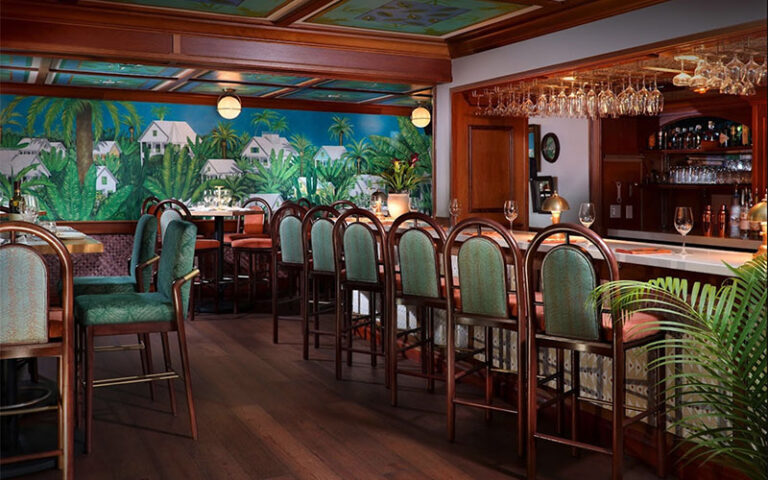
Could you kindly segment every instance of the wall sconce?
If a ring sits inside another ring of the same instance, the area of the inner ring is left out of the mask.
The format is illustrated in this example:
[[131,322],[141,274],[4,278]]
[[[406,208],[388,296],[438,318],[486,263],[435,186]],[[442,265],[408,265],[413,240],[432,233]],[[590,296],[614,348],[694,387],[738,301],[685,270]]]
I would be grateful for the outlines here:
[[768,207],[768,196],[760,202],[756,204],[749,210],[748,219],[751,222],[759,222],[761,226],[762,243],[753,257],[757,257],[768,253],[768,237],[767,233],[768,227],[768,217],[767,213]]
[[420,105],[412,110],[410,119],[413,125],[420,128],[424,128],[430,123],[431,119],[431,115],[428,109]]
[[221,96],[220,96],[217,102],[217,111],[222,118],[229,120],[236,118],[240,114],[242,107],[240,98],[234,94],[234,90],[229,89]]
[[550,212],[552,215],[552,223],[555,224],[559,223],[560,219],[561,213],[570,209],[568,202],[563,197],[559,196],[556,190],[555,190],[552,195],[546,199],[541,207],[543,211]]

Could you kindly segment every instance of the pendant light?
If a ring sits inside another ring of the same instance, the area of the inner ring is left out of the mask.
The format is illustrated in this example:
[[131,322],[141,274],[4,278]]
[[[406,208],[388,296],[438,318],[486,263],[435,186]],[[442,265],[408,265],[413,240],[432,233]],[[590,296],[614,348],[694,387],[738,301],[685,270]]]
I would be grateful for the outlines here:
[[234,90],[230,89],[227,89],[222,96],[220,96],[217,102],[217,111],[222,118],[229,120],[236,118],[241,113],[242,106],[240,98],[234,94]]
[[420,128],[424,128],[430,123],[431,119],[431,115],[428,109],[421,105],[420,105],[412,110],[410,119],[413,125]]

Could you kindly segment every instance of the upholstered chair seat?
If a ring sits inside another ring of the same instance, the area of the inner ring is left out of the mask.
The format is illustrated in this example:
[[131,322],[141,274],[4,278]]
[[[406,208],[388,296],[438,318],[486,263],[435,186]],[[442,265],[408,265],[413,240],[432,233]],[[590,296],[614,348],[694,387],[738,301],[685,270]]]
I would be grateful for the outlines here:
[[124,323],[147,322],[171,322],[174,318],[173,305],[168,297],[160,292],[144,293],[129,292],[104,295],[83,295],[75,298],[75,315],[79,323],[86,326]]

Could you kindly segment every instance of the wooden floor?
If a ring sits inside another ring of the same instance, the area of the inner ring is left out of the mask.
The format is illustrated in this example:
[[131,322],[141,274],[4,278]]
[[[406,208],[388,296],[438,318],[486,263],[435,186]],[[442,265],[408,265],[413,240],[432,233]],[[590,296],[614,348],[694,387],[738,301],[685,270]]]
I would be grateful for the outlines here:
[[[441,383],[434,394],[425,393],[422,381],[406,379],[399,408],[389,406],[389,395],[383,384],[383,367],[371,368],[366,357],[357,357],[354,368],[345,368],[345,381],[335,381],[331,348],[311,351],[311,361],[302,361],[298,321],[282,321],[281,334],[284,343],[275,346],[271,341],[271,319],[266,315],[244,314],[236,315],[200,315],[188,328],[194,394],[199,425],[199,441],[188,439],[188,420],[181,382],[176,382],[178,417],[170,414],[165,383],[158,383],[156,402],[150,401],[146,384],[96,389],[93,454],[83,456],[79,443],[75,469],[77,479],[423,479],[479,479],[524,478],[525,464],[516,457],[512,434],[513,418],[496,414],[490,425],[484,422],[480,411],[458,408],[456,443],[449,443],[445,437],[445,396]],[[579,458],[571,458],[569,448],[543,444],[538,459],[540,478],[610,478],[609,457],[585,453]],[[139,368],[138,354],[134,352],[97,353],[95,378],[135,373]],[[624,477],[628,479],[656,479],[649,467],[627,457]],[[58,471],[52,470],[24,478],[58,479]],[[159,339],[155,339],[155,365],[160,365]]]

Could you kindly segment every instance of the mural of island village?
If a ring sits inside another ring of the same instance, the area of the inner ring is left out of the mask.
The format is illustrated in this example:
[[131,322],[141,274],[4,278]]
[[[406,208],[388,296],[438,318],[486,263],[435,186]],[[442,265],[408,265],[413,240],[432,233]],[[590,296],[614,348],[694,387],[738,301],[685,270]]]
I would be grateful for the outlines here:
[[361,206],[369,206],[371,193],[385,189],[381,174],[391,167],[393,160],[407,161],[418,157],[415,170],[425,180],[409,193],[420,211],[432,213],[432,138],[412,125],[408,117],[290,110],[244,109],[239,117],[229,122],[220,118],[214,106],[0,95],[0,196],[6,205],[16,179],[22,180],[22,193],[35,195],[41,208],[53,220],[131,220],[139,217],[141,201],[148,196],[178,199],[190,205],[201,202],[205,191],[220,186],[229,190],[237,203],[252,196],[287,199],[307,198],[314,204],[325,204],[347,198]]

